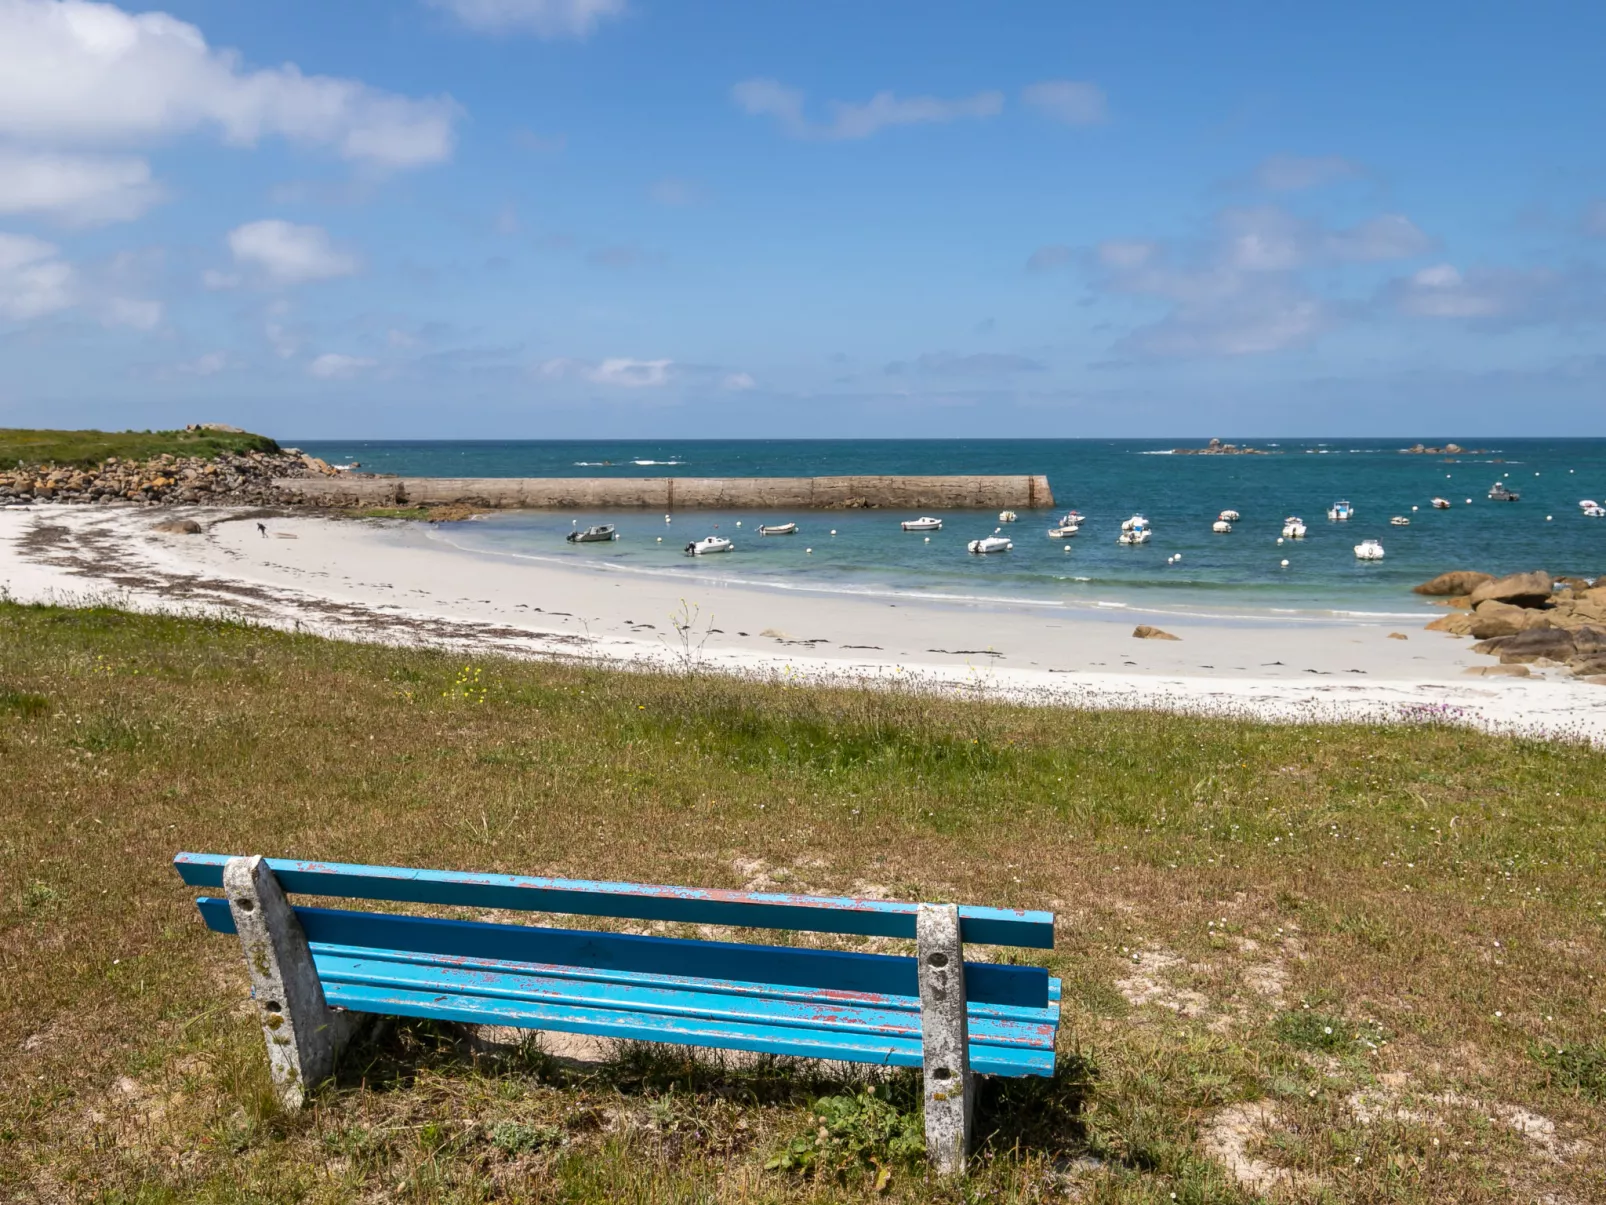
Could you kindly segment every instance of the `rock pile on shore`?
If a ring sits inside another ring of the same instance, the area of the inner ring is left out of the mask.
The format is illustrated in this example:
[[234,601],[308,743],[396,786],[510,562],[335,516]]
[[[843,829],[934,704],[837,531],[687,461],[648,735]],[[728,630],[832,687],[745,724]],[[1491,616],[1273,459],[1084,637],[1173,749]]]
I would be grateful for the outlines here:
[[1497,656],[1502,664],[1545,667],[1562,666],[1591,682],[1606,685],[1606,575],[1591,581],[1580,578],[1553,579],[1546,571],[1533,571],[1497,579],[1487,574],[1459,571],[1448,573],[1415,588],[1417,593],[1444,598],[1453,612],[1429,623],[1427,629],[1475,637],[1474,652]]
[[1441,447],[1437,446],[1426,446],[1420,443],[1399,450],[1403,454],[1432,455],[1443,455],[1452,456],[1465,454],[1474,455],[1487,454],[1487,449],[1478,448],[1474,449],[1467,449],[1455,443],[1451,442]]
[[0,505],[39,502],[211,505],[284,505],[302,502],[300,496],[274,488],[274,478],[335,476],[337,472],[325,462],[292,448],[276,453],[221,454],[211,458],[162,455],[141,461],[110,458],[93,468],[24,465],[12,470],[0,469]]

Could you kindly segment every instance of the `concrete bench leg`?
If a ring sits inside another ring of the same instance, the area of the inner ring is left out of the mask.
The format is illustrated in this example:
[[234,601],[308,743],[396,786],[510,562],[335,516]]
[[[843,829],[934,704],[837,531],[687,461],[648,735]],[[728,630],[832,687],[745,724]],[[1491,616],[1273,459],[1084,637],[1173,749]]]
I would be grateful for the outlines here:
[[328,1007],[305,936],[275,875],[260,856],[231,858],[224,867],[223,883],[245,957],[267,1047],[271,1074],[282,1103],[288,1108],[300,1108],[310,1087],[331,1075],[337,1054],[368,1017]]
[[924,1073],[924,1115],[928,1157],[941,1175],[963,1174],[966,1168],[972,1131],[973,1084],[968,1057],[968,1020],[959,916],[957,906],[920,904],[917,916],[917,931]]

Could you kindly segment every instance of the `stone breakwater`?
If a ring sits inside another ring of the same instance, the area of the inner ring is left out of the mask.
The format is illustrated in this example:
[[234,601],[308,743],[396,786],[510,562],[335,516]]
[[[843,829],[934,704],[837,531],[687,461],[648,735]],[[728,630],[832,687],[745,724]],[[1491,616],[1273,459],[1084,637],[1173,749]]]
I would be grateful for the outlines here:
[[274,483],[279,489],[303,502],[332,507],[421,506],[465,505],[490,509],[650,509],[666,511],[691,508],[846,509],[868,508],[935,509],[1032,509],[1053,507],[1054,501],[1046,476],[855,476],[800,478],[419,478],[366,476],[343,472],[333,477],[314,476]]
[[164,455],[137,461],[112,457],[92,468],[26,465],[10,470],[0,469],[0,505],[48,502],[74,504],[287,505],[304,501],[301,495],[284,487],[284,482],[335,477],[336,471],[320,459],[289,449],[279,453],[221,454],[211,458]]

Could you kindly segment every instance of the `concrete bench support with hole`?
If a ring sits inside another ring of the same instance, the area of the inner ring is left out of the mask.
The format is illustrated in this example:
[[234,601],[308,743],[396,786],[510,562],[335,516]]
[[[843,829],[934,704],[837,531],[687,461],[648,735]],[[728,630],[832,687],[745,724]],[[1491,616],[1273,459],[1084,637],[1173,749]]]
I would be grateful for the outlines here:
[[[962,1173],[969,1150],[975,1075],[1053,1075],[1060,983],[1041,968],[964,961],[964,943],[1052,949],[1054,919],[1047,912],[501,875],[181,852],[174,865],[187,885],[225,891],[196,901],[208,928],[239,935],[277,1089],[286,1105],[298,1107],[309,1088],[330,1075],[342,1047],[368,1016],[407,1016],[893,1066],[923,1067],[928,1155],[942,1173]],[[915,940],[918,957],[614,933],[292,905],[288,894]]]

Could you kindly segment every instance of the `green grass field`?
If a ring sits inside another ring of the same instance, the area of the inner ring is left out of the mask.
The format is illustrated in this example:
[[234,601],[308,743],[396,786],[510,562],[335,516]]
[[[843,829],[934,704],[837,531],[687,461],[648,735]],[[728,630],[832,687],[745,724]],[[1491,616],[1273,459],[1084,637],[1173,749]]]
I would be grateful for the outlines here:
[[[463,657],[322,641],[216,622],[0,604],[0,1200],[21,1202],[938,1201],[1424,1202],[1599,1201],[1606,1171],[1606,754],[1579,746],[1490,737],[1450,727],[1278,727],[1235,721],[1013,707],[948,699]],[[453,1028],[401,1023],[348,1058],[339,1078],[294,1116],[274,1108],[237,944],[204,931],[169,859],[183,849],[1042,907],[1059,914],[1058,946],[1044,960],[1066,982],[1058,1080],[988,1084],[976,1172],[961,1185],[928,1180],[919,1155],[918,1082],[905,1074],[880,1085],[808,1065],[726,1063],[680,1051],[627,1047],[592,1065],[559,1062],[537,1042],[499,1048]]]
[[278,452],[278,444],[266,436],[209,431],[112,432],[18,429],[0,428],[0,468],[10,468],[20,463],[52,463],[59,466],[92,467],[111,457],[141,461],[165,453],[180,456],[215,457],[221,453]]

